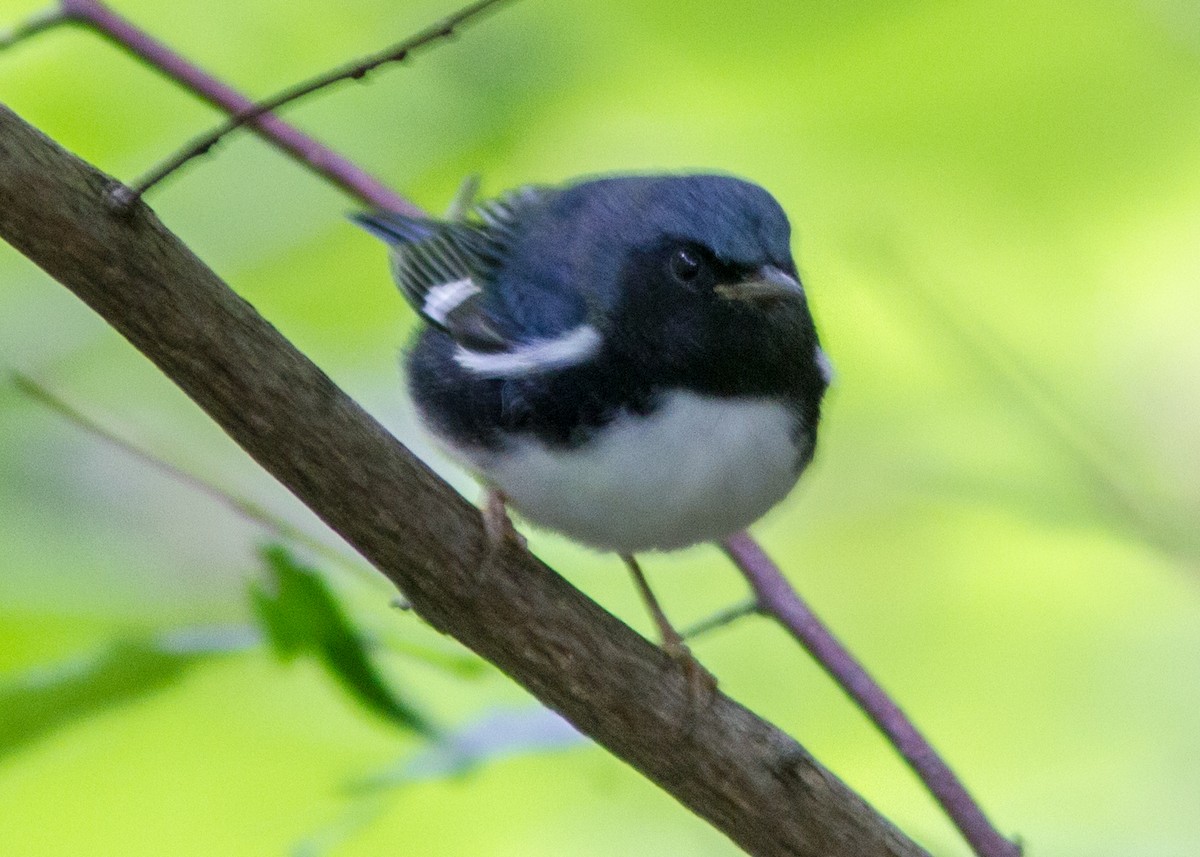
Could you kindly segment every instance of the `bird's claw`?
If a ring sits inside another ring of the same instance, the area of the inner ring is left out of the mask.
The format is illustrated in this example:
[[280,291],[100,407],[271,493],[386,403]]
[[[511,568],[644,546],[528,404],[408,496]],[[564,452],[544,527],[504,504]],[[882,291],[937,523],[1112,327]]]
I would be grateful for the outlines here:
[[688,689],[689,709],[696,710],[706,708],[713,702],[718,690],[718,683],[715,677],[693,654],[680,635],[676,633],[668,637],[664,636],[662,647],[665,653],[676,663],[683,673]]
[[527,540],[515,528],[507,512],[507,500],[503,492],[495,489],[488,489],[482,512],[484,529],[492,555],[503,548],[505,544],[512,543],[522,550],[527,550]]

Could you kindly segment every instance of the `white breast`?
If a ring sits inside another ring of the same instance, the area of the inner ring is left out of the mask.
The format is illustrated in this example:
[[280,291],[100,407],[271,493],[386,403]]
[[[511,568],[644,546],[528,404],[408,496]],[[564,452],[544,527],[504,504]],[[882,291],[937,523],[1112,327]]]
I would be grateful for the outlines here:
[[797,415],[778,402],[759,398],[723,399],[675,391],[649,416],[626,415],[618,418],[584,446],[573,450],[552,448],[533,438],[520,439],[502,454],[493,456],[468,455],[487,480],[506,493],[512,506],[528,520],[595,547],[626,553],[674,549],[727,536],[748,526],[786,496],[798,477]]

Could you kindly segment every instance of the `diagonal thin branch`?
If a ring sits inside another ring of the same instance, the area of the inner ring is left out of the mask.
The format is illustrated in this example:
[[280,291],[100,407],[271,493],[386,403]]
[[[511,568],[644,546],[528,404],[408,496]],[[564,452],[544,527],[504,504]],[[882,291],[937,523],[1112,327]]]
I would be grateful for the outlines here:
[[[255,105],[253,101],[203,70],[98,0],[61,0],[61,7],[70,20],[89,27],[202,99],[227,113],[236,114],[252,110]],[[246,122],[251,130],[342,190],[371,207],[415,215],[422,213],[414,204],[350,160],[289,123],[273,115],[265,114]]]
[[[122,207],[128,207],[154,186],[190,161],[208,152],[226,136],[240,127],[297,100],[339,82],[364,79],[369,73],[386,64],[403,62],[420,49],[453,36],[462,25],[508,0],[476,0],[467,6],[400,42],[361,60],[342,66],[281,91],[246,108],[239,110],[210,132],[202,135],[126,189],[118,189],[114,200]],[[81,0],[64,0],[64,3],[79,3]]]
[[897,705],[815,614],[786,579],[779,568],[747,533],[742,533],[726,539],[723,548],[751,585],[762,613],[774,617],[814,658],[868,716],[888,739],[933,795],[979,857],[1020,857],[1021,848],[1003,837],[994,827],[957,777]]
[[37,13],[14,26],[0,31],[0,51],[7,49],[39,33],[70,22],[72,18],[65,10],[59,7],[53,7]]
[[144,449],[84,414],[26,374],[12,369],[8,374],[14,387],[33,401],[57,414],[82,431],[158,471],[172,480],[197,492],[225,507],[239,516],[352,572],[362,580],[378,584],[378,575],[357,559],[340,551],[246,497],[237,495]]
[[730,606],[687,627],[679,632],[681,637],[687,642],[732,624],[741,619],[751,615],[764,615],[762,606],[758,599],[751,597]]

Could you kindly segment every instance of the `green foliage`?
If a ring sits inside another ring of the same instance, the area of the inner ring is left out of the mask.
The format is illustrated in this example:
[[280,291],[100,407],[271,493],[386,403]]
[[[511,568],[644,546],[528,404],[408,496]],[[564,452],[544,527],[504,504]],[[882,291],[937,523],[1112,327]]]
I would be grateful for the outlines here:
[[315,569],[299,564],[284,546],[274,545],[263,549],[262,556],[268,579],[251,587],[251,599],[266,635],[276,655],[285,662],[302,655],[315,657],[353,698],[369,710],[398,726],[429,737],[438,733],[427,717],[386,682],[373,664],[364,641],[350,623],[327,585]]
[[90,656],[41,666],[0,682],[0,761],[32,742],[46,738],[62,728],[169,687],[207,655],[194,652],[171,651],[155,638],[118,640]]

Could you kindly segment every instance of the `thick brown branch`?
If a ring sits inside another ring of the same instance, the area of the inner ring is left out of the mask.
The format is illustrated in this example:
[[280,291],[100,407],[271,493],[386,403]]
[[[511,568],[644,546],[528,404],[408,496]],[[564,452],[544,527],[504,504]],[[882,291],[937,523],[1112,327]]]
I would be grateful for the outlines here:
[[0,235],[79,296],[145,354],[258,462],[401,588],[421,616],[488,659],[606,748],[632,765],[752,854],[815,857],[918,857],[925,854],[778,729],[721,694],[706,707],[694,709],[687,680],[671,660],[527,553],[509,546],[490,559],[478,512],[427,469],[207,268],[141,205],[128,217],[114,217],[105,205],[113,181],[65,152],[0,106]]

